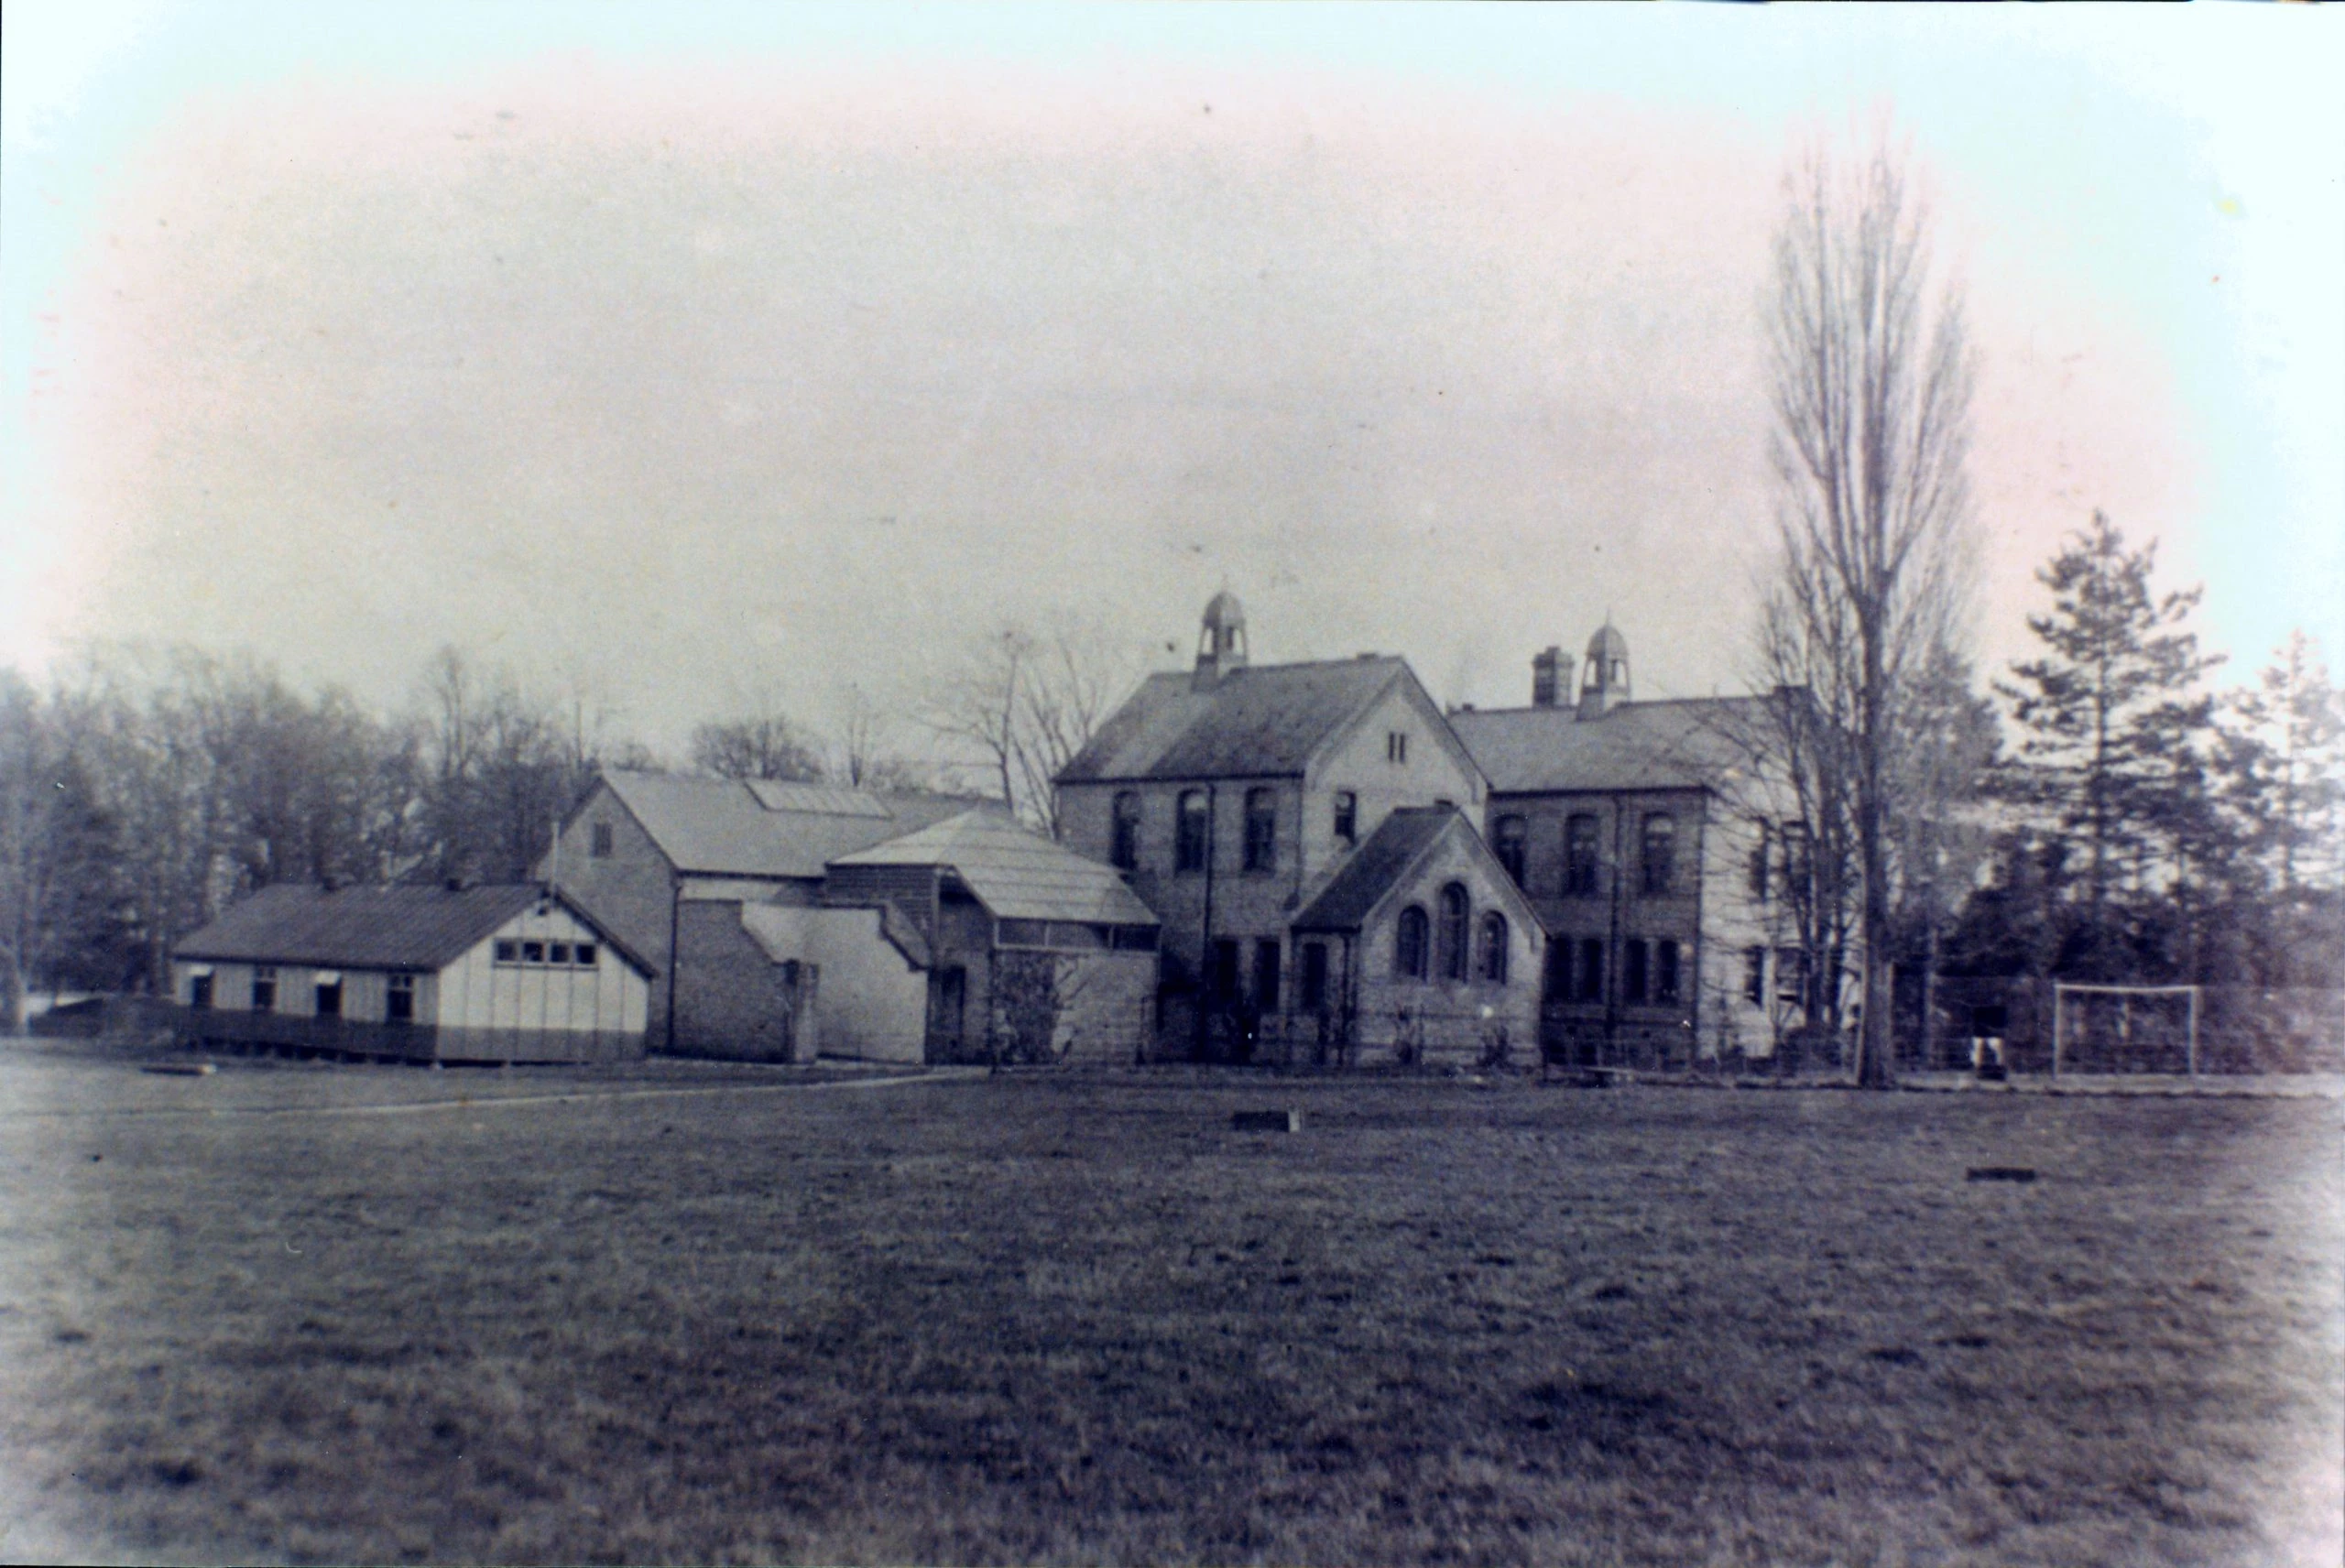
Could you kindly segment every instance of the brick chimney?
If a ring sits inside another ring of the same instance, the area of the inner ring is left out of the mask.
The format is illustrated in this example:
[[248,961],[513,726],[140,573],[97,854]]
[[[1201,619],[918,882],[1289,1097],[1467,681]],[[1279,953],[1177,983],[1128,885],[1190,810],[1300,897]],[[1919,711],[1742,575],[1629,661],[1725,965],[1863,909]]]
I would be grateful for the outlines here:
[[1552,707],[1561,705],[1570,688],[1573,659],[1557,646],[1551,646],[1533,657],[1532,704],[1536,707]]

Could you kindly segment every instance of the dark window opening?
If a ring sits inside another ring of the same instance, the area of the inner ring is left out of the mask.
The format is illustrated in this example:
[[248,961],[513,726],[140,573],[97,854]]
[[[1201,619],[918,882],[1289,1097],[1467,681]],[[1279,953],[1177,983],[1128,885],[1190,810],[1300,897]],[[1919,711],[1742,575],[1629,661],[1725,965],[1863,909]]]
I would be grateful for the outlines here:
[[1257,941],[1254,965],[1254,1006],[1264,1013],[1274,1012],[1279,1006],[1281,988],[1282,948],[1277,939]]
[[538,941],[524,941],[521,945],[522,960],[525,964],[543,964],[546,958],[545,943]]
[[1623,957],[1622,999],[1625,1004],[1642,1004],[1648,997],[1648,948],[1643,939],[1631,939],[1624,943]]
[[251,986],[251,1007],[253,1011],[265,1013],[275,1011],[278,979],[274,967],[256,967]]
[[1176,835],[1176,871],[1183,873],[1197,873],[1205,870],[1209,850],[1209,812],[1205,793],[1202,790],[1187,790],[1179,797]]
[[1766,949],[1762,946],[1754,946],[1746,950],[1745,956],[1744,995],[1751,1005],[1763,1005],[1766,997],[1765,984]]
[[1562,1003],[1573,1000],[1573,978],[1572,964],[1576,948],[1568,936],[1556,936],[1550,939],[1544,957],[1543,980],[1544,997],[1547,1002]]
[[592,858],[610,858],[614,853],[614,829],[609,822],[596,822],[592,824],[590,854]]
[[1578,999],[1584,1002],[1602,1002],[1605,993],[1605,944],[1603,939],[1591,937],[1583,940],[1580,950],[1580,964]]
[[1467,977],[1467,945],[1469,909],[1468,895],[1462,885],[1452,883],[1443,888],[1440,897],[1440,922],[1437,933],[1439,975],[1445,980],[1462,981]]
[[1335,836],[1347,845],[1357,842],[1357,795],[1351,791],[1338,791],[1334,795],[1333,812],[1333,826]]
[[567,965],[572,962],[571,952],[571,944],[564,942],[552,942],[550,947],[548,962],[551,964],[561,965]]
[[1396,923],[1394,975],[1397,978],[1421,981],[1426,978],[1429,922],[1426,913],[1421,907],[1412,905],[1402,911]]
[[520,944],[517,940],[500,939],[496,942],[494,951],[494,961],[498,964],[517,964],[520,962]]
[[1499,819],[1494,831],[1494,847],[1497,857],[1518,887],[1526,887],[1526,823],[1522,816],[1511,815]]
[[1779,1003],[1791,1007],[1805,1006],[1809,966],[1805,950],[1794,948],[1779,948],[1776,953],[1776,996]]
[[1111,862],[1117,868],[1129,871],[1138,868],[1140,809],[1140,800],[1137,792],[1119,792],[1114,799],[1112,833]]
[[1654,1000],[1663,1003],[1674,1003],[1680,1000],[1680,946],[1674,940],[1661,940],[1656,946],[1654,972]]
[[1571,815],[1566,823],[1565,893],[1573,896],[1592,896],[1598,891],[1598,818],[1589,812]]
[[1479,961],[1478,966],[1480,978],[1486,982],[1503,984],[1508,980],[1510,933],[1508,923],[1501,915],[1494,911],[1486,914],[1481,921]]
[[1759,823],[1759,841],[1751,853],[1749,864],[1749,888],[1751,896],[1755,901],[1764,902],[1770,898],[1770,834],[1766,822]]
[[1240,944],[1235,939],[1218,939],[1214,942],[1211,956],[1209,983],[1213,999],[1222,1004],[1233,1004],[1238,999],[1240,980]]
[[1402,732],[1389,732],[1388,736],[1388,762],[1405,766],[1407,760],[1407,746],[1409,736]]
[[1795,899],[1805,898],[1811,893],[1810,881],[1813,875],[1813,860],[1809,833],[1805,822],[1785,822],[1781,829],[1783,878],[1786,895]]
[[1669,894],[1674,880],[1674,820],[1667,814],[1655,813],[1646,816],[1643,825],[1642,865],[1643,892],[1650,895]]
[[213,976],[206,974],[191,976],[189,1006],[195,1010],[208,1010],[213,1007]]
[[1276,868],[1276,800],[1274,791],[1267,787],[1249,789],[1245,798],[1244,868],[1249,872],[1271,872]]
[[315,988],[315,1013],[320,1018],[337,1018],[341,1016],[343,1004],[343,984],[338,980],[331,983],[320,982]]
[[579,942],[573,945],[573,958],[574,963],[581,966],[591,967],[596,965],[598,959],[597,944],[591,942]]
[[1328,948],[1323,942],[1310,942],[1301,945],[1300,1007],[1307,1013],[1325,1010],[1328,976]]
[[410,975],[394,975],[389,977],[387,989],[386,1016],[387,1021],[395,1023],[413,1022],[415,1003],[415,977]]

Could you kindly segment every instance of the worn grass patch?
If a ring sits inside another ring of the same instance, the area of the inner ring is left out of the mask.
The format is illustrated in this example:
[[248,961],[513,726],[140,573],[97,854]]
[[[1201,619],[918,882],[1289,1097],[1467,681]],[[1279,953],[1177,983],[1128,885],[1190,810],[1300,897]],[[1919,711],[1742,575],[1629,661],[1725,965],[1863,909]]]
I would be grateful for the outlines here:
[[[1281,1083],[1304,1129],[1278,1138],[1232,1130],[1261,1089],[1139,1079],[981,1081],[848,1092],[542,1102],[371,1116],[304,1114],[412,1093],[398,1081],[329,1073],[169,1081],[57,1058],[0,1062],[0,1545],[10,1555],[191,1560],[1035,1563],[2337,1562],[2340,1553],[2340,1109],[2322,1101],[2146,1101]],[[2033,1184],[1967,1181],[1982,1166],[2033,1167]]]

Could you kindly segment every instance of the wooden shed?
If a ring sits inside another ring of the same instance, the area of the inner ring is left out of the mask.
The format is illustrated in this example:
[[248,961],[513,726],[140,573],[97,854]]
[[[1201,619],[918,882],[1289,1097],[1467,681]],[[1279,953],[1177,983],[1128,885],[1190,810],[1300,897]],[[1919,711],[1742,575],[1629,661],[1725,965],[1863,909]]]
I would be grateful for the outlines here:
[[253,894],[178,943],[173,994],[184,1010],[180,1033],[192,1042],[216,1047],[300,1051],[365,1059],[476,1062],[555,1062],[630,1059],[643,1055],[652,965],[562,893],[530,883],[465,887],[278,886]]

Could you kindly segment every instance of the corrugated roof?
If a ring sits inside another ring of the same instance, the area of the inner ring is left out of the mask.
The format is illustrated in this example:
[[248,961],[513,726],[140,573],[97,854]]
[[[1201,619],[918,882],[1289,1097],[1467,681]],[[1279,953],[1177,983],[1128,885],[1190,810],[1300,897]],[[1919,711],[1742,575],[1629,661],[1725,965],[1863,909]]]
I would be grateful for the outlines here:
[[[258,890],[175,944],[180,959],[287,964],[370,969],[438,970],[546,896],[537,884],[500,884],[453,890],[439,886],[354,887],[331,890],[314,885],[279,885]],[[652,967],[569,900],[556,897],[562,906],[647,975]]]
[[950,867],[996,918],[1156,926],[1158,918],[1111,867],[1078,855],[1017,824],[997,809],[977,809],[869,849],[840,857],[834,863],[842,866],[910,866]]
[[1240,667],[1204,691],[1194,690],[1190,672],[1151,676],[1059,776],[1067,782],[1152,779],[1200,779],[1299,775],[1318,747],[1397,681],[1407,678],[1407,665],[1398,657],[1370,657],[1347,660]]
[[1728,768],[1750,768],[1769,723],[1765,698],[1740,697],[1627,702],[1598,717],[1581,722],[1571,706],[1456,712],[1448,716],[1453,728],[1498,793],[1707,787],[1714,785]]
[[968,797],[861,791],[820,786],[738,781],[609,769],[601,777],[679,870],[689,873],[743,877],[818,878],[830,860],[971,809]]
[[1291,923],[1298,930],[1345,931],[1358,929],[1385,895],[1453,824],[1471,830],[1464,816],[1449,806],[1396,809],[1357,850],[1324,889]]

